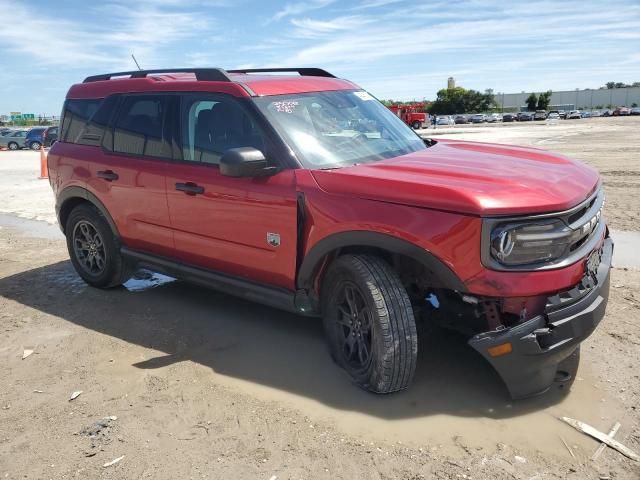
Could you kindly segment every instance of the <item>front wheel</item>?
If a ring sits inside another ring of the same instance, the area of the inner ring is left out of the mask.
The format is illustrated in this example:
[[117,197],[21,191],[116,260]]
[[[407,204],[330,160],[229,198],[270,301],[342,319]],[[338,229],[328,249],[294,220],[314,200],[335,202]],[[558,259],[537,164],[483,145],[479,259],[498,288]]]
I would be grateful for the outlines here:
[[68,250],[74,268],[86,283],[97,288],[108,288],[120,285],[130,278],[130,272],[119,251],[117,238],[100,212],[93,205],[83,204],[78,206],[71,212],[67,221],[65,230]]
[[412,124],[412,128],[416,130],[420,128],[421,128],[421,123],[417,121],[414,121]]
[[14,142],[10,142],[8,145],[8,149],[11,150],[17,150],[19,149],[19,145],[18,144]]
[[365,389],[377,393],[390,393],[407,388],[413,377],[416,367],[418,347],[416,327],[410,300],[396,272],[383,259],[368,255],[344,255],[335,260],[329,268],[322,283],[322,307],[325,332],[332,357],[350,376],[356,384]]
[[30,144],[30,148],[33,150],[39,150],[41,146],[41,143],[37,141],[35,141]]

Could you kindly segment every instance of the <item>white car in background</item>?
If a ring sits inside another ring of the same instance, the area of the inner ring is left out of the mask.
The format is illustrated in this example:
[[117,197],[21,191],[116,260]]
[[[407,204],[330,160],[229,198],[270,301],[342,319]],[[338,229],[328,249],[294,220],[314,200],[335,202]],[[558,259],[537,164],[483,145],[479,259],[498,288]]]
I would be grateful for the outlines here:
[[582,117],[582,112],[578,110],[572,110],[567,114],[566,118],[569,119],[581,119]]
[[559,113],[557,112],[552,112],[548,114],[547,119],[550,120],[558,120],[561,118]]
[[502,117],[500,114],[496,113],[493,113],[487,116],[487,122],[492,123],[502,121]]
[[452,116],[437,116],[437,117],[436,121],[437,125],[453,125],[456,123],[455,122]]

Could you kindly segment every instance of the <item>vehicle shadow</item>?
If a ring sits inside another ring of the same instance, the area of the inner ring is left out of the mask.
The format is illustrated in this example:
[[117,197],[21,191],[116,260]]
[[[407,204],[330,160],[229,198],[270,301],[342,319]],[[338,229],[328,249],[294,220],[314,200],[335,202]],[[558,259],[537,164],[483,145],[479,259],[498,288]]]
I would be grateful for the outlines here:
[[105,291],[86,286],[77,276],[68,260],[0,279],[0,295],[89,329],[135,344],[165,352],[155,358],[133,365],[141,369],[159,369],[178,362],[190,360],[210,368],[220,374],[253,382],[314,399],[337,409],[361,412],[387,419],[411,418],[440,414],[473,417],[507,418],[542,409],[562,400],[569,389],[554,388],[544,396],[512,402],[501,380],[486,361],[455,334],[437,329],[420,338],[418,366],[414,382],[409,390],[391,395],[375,395],[361,390],[331,361],[324,343],[321,320],[301,317],[179,281],[174,281],[148,290],[132,291],[122,288]]

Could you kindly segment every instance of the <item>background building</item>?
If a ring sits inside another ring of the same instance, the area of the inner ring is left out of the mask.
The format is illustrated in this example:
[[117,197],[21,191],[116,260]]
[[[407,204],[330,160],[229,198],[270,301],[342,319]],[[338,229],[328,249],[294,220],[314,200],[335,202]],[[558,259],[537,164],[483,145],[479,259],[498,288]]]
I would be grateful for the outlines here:
[[[550,102],[550,109],[568,109],[559,107],[573,105],[573,109],[583,109],[588,110],[606,108],[614,108],[620,106],[625,106],[629,107],[634,103],[640,106],[640,87],[624,87],[626,88],[603,89],[595,89],[564,91],[553,92]],[[518,93],[499,93],[495,94],[495,99],[500,108],[507,110],[519,111],[521,107],[526,105],[526,100],[532,91]],[[538,95],[543,92],[533,92]],[[559,108],[552,108],[556,106]]]

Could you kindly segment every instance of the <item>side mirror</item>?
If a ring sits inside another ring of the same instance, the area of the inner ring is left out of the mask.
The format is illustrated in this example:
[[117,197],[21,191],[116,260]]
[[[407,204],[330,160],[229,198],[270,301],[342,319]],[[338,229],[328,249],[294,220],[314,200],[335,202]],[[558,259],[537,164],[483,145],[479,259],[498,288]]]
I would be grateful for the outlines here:
[[242,147],[225,150],[220,160],[220,171],[222,175],[233,177],[254,177],[271,175],[277,172],[277,168],[268,166],[267,160],[261,151],[252,147]]

